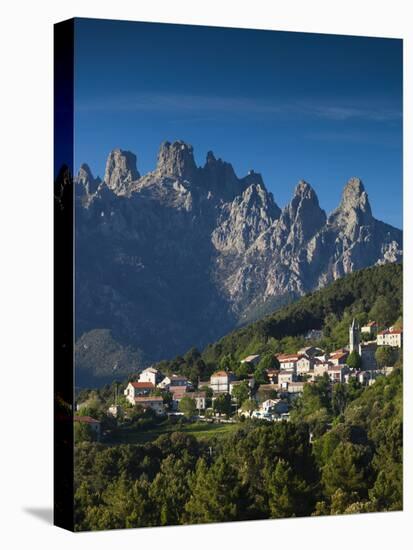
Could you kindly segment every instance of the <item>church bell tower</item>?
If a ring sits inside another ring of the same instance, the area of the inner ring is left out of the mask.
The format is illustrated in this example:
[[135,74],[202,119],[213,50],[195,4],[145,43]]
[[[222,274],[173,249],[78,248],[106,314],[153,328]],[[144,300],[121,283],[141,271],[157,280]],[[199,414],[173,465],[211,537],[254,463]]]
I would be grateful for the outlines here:
[[355,319],[353,319],[351,326],[350,324],[349,333],[349,345],[350,353],[355,350],[357,352],[359,352],[360,337],[359,334],[359,326]]

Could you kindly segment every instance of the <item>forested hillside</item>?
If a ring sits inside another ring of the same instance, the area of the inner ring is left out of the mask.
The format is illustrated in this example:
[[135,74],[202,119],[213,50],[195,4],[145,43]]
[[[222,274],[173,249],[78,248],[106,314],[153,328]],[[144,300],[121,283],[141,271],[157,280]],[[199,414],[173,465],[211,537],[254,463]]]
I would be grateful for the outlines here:
[[161,437],[144,445],[119,445],[114,447],[85,442],[77,444],[75,456],[75,505],[77,530],[100,529],[211,522],[394,510],[402,510],[402,368],[400,364],[390,376],[378,379],[374,385],[364,390],[356,384],[347,388],[340,384],[335,385],[335,396],[331,396],[323,378],[296,403],[300,414],[292,415],[291,421],[271,424],[261,421],[246,421],[232,434],[205,442],[178,431]]
[[[339,346],[344,343],[334,331],[335,325],[345,317],[359,316],[361,320],[371,318],[370,313],[375,317],[381,317],[377,321],[384,324],[396,321],[402,314],[402,264],[388,264],[358,271],[336,281],[326,288],[308,295],[257,322],[235,331],[224,337],[215,344],[207,347],[203,355],[205,362],[216,361],[229,352],[240,358],[242,354],[251,351],[257,352],[266,345],[276,344],[271,340],[280,340],[288,336],[292,337],[303,335],[310,329],[324,329],[326,347]],[[377,312],[372,308],[377,304]],[[346,339],[348,326],[346,324]]]
[[[210,345],[201,353],[193,348],[184,355],[157,364],[162,372],[178,372],[188,377],[195,383],[200,379],[204,380],[217,368],[237,370],[240,360],[250,354],[295,353],[299,348],[313,343],[328,351],[348,345],[348,328],[354,316],[362,324],[370,320],[374,320],[384,327],[402,321],[402,288],[403,268],[402,264],[388,264],[362,270],[337,280],[328,287],[310,294],[258,321],[230,333],[215,343]],[[311,329],[323,329],[323,336],[321,340],[312,342],[304,339],[304,334]]]

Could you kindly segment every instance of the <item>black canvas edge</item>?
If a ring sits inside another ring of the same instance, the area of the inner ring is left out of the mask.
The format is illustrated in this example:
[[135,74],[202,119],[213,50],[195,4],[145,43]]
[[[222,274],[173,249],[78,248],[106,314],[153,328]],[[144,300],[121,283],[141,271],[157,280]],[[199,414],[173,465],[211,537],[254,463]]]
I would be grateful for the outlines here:
[[54,525],[74,532],[74,433],[73,429],[74,399],[74,285],[73,279],[74,265],[73,245],[74,241],[74,200],[73,179],[74,157],[74,18],[54,25],[54,211],[54,394]]

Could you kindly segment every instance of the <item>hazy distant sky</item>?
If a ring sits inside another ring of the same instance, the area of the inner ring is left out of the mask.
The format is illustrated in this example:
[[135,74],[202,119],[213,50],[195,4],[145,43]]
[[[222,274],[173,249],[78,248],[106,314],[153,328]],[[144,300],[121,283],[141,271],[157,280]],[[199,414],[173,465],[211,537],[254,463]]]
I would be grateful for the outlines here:
[[352,176],[360,176],[366,187],[375,216],[398,227],[402,227],[402,40],[283,32],[77,19],[75,30],[75,164],[88,163],[94,174],[102,176],[108,151],[116,147],[133,151],[138,156],[138,171],[144,173],[154,168],[158,149],[161,141],[181,139],[193,145],[196,162],[203,165],[207,151],[213,150],[216,156],[232,163],[239,178],[252,168],[262,174],[265,183],[281,208],[289,201],[298,179],[305,179],[315,188],[323,208],[329,213],[338,203],[344,183]]

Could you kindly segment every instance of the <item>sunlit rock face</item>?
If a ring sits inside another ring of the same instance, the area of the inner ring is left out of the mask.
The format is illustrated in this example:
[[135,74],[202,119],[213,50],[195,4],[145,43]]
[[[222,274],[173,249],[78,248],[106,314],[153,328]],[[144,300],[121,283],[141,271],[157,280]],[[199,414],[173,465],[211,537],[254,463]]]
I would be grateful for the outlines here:
[[328,216],[324,211],[312,186],[303,180],[299,181],[288,204],[282,210],[266,187],[260,174],[252,170],[242,178],[237,177],[231,164],[208,152],[203,166],[196,166],[192,146],[181,141],[161,143],[154,170],[140,176],[134,153],[115,149],[108,155],[103,181],[94,177],[86,164],[82,165],[76,179],[76,319],[77,337],[96,329],[110,330],[113,338],[139,352],[139,357],[149,360],[168,358],[183,352],[193,346],[202,347],[244,322],[254,319],[290,300],[355,270],[381,263],[402,261],[402,231],[374,219],[365,189],[360,179],[352,177],[345,186],[339,206]]

